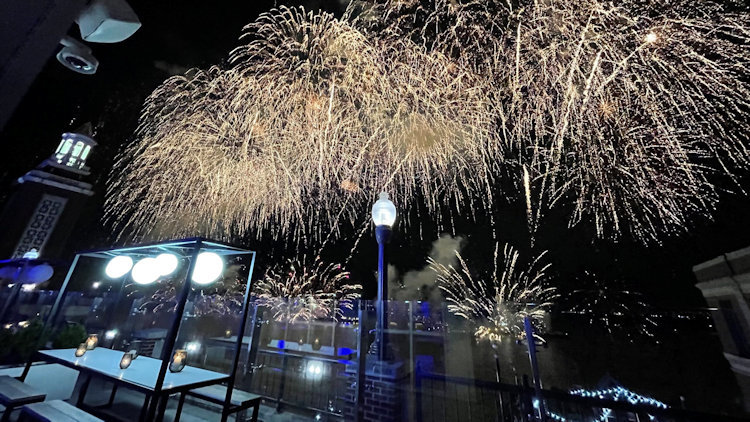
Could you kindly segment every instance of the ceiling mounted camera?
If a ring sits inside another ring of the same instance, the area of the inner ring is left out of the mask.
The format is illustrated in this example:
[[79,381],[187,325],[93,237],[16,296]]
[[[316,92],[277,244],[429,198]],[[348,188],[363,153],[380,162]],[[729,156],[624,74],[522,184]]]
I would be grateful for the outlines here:
[[[123,41],[131,36],[141,27],[141,23],[133,10],[125,0],[93,0],[80,14],[76,20],[83,40],[88,42],[105,43],[115,43]],[[99,64],[98,60],[93,56],[90,48],[71,37],[66,36],[59,42],[63,47],[56,56],[59,62],[69,69],[82,74],[92,75],[96,72]]]
[[69,69],[78,73],[90,75],[95,73],[99,64],[98,60],[93,56],[90,48],[70,37],[66,36],[59,42],[63,47],[57,54],[56,59],[62,64]]

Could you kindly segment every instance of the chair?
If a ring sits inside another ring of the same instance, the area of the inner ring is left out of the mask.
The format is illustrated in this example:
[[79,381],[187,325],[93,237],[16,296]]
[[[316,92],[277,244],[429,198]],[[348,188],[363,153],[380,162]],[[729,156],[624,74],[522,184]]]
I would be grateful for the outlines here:
[[[261,396],[249,393],[241,390],[233,389],[229,409],[227,409],[228,413],[237,413],[236,418],[237,422],[243,422],[245,419],[245,412],[248,408],[253,407],[253,411],[250,421],[257,422]],[[197,388],[181,394],[174,422],[179,422],[179,419],[186,395],[187,395],[219,405],[224,406],[227,391],[227,387],[222,385],[211,385],[205,387]]]
[[0,376],[0,403],[6,408],[0,422],[6,422],[10,420],[10,415],[16,407],[38,402],[42,402],[46,398],[46,394],[41,392],[18,380],[9,376]]
[[19,422],[103,422],[103,420],[91,415],[80,409],[68,403],[61,400],[51,400],[51,401],[29,404],[22,407]]

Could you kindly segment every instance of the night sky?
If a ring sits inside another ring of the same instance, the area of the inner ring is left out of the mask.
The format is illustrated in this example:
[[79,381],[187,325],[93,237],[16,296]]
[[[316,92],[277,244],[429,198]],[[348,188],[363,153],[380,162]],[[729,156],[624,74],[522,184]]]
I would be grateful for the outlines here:
[[[71,251],[106,246],[111,237],[99,221],[108,170],[117,151],[132,139],[141,105],[146,96],[171,74],[181,73],[191,67],[204,67],[225,62],[229,51],[236,46],[243,26],[274,5],[272,1],[214,2],[196,1],[164,2],[130,0],[143,25],[133,37],[119,44],[89,44],[100,63],[98,72],[92,76],[79,75],[66,69],[51,57],[0,136],[4,151],[0,158],[0,200],[4,200],[12,181],[53,153],[62,132],[74,130],[83,123],[91,122],[95,129],[94,136],[99,145],[89,162],[97,193],[79,220],[83,235],[72,239]],[[657,308],[686,310],[706,307],[691,271],[692,266],[722,254],[750,245],[750,199],[746,196],[725,193],[718,204],[714,221],[697,218],[687,235],[663,239],[663,245],[644,245],[624,239],[616,243],[608,240],[596,240],[587,227],[569,229],[566,218],[552,214],[543,222],[534,249],[548,250],[558,286],[573,288],[579,275],[586,271],[606,280],[615,280],[642,292]],[[400,273],[421,268],[433,242],[441,233],[425,221],[423,237],[396,231],[391,247],[393,263]],[[486,218],[480,216],[477,221],[457,221],[455,232],[464,239],[463,255],[469,260],[484,262],[490,269],[494,241],[486,228]],[[500,240],[515,244],[523,251],[529,247],[523,204],[503,204],[496,216]],[[368,294],[374,295],[375,239],[363,242],[349,269],[360,278]],[[340,14],[344,7],[339,2],[304,2],[307,8],[320,8]],[[246,241],[251,248],[260,249],[252,239]],[[70,31],[78,38],[77,27],[73,26]],[[747,185],[747,174],[741,184]],[[349,246],[341,246],[343,254]]]
[[[156,86],[172,74],[180,73],[191,67],[204,67],[225,62],[229,51],[237,45],[242,27],[262,12],[272,8],[275,2],[225,2],[207,9],[204,2],[193,1],[181,2],[179,9],[161,2],[130,1],[143,24],[142,28],[128,40],[115,44],[89,44],[100,63],[99,71],[91,77],[65,70],[52,56],[0,136],[7,153],[3,154],[0,181],[2,192],[6,193],[12,180],[32,168],[54,151],[62,132],[74,130],[87,121],[92,123],[99,146],[89,162],[96,184],[97,193],[81,222],[90,229],[88,235],[75,240],[77,249],[105,245],[110,235],[98,222],[108,168],[120,147],[131,140],[142,101]],[[592,232],[582,227],[568,229],[566,219],[553,213],[544,221],[537,240],[536,249],[548,250],[554,267],[562,279],[571,278],[583,271],[595,273],[604,278],[614,278],[636,286],[661,306],[680,308],[701,307],[703,303],[691,272],[692,265],[749,245],[750,200],[743,195],[724,194],[712,222],[698,217],[688,235],[663,239],[663,245],[643,245],[624,239],[616,243],[606,240],[592,241]],[[393,263],[404,270],[420,267],[438,233],[426,223],[424,240],[412,235],[397,234],[392,247],[397,248],[402,241],[414,253],[398,254]],[[529,241],[521,204],[512,204],[498,209],[499,237],[522,249]],[[492,247],[492,240],[481,227],[485,221],[456,223],[456,234],[463,236],[466,256],[488,257]],[[339,2],[303,2],[306,8],[319,8],[339,14],[344,9]],[[77,27],[73,26],[70,31],[77,36]]]

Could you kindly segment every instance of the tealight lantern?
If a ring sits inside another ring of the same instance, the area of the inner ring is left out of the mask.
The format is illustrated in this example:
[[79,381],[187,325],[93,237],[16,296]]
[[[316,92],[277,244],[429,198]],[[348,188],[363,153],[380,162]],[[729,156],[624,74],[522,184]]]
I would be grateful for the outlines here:
[[171,362],[168,369],[172,372],[179,372],[185,367],[187,355],[187,351],[183,349],[177,349],[174,354]]
[[133,359],[133,355],[130,353],[124,353],[121,359],[120,364],[120,368],[124,370],[125,369],[127,369],[130,365]]
[[80,345],[76,348],[75,352],[75,356],[78,357],[80,357],[84,355],[87,349],[86,343],[80,343]]
[[94,350],[96,347],[98,343],[98,335],[96,334],[89,334],[88,338],[86,341],[86,349],[89,350]]

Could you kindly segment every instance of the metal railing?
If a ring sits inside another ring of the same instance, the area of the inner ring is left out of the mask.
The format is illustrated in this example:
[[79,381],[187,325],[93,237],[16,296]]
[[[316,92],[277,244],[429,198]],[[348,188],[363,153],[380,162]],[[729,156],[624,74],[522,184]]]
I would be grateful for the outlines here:
[[649,421],[670,422],[748,422],[750,419],[721,415],[710,414],[671,407],[666,408],[624,401],[618,401],[595,397],[585,397],[561,391],[542,390],[542,395],[546,405],[547,415],[540,415],[537,396],[533,387],[527,385],[516,385],[429,373],[417,372],[415,390],[416,421],[449,421],[492,420],[506,422],[565,422],[645,422]]

